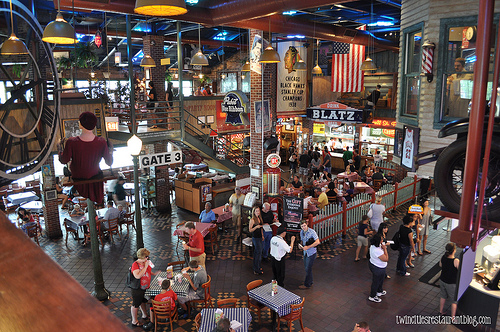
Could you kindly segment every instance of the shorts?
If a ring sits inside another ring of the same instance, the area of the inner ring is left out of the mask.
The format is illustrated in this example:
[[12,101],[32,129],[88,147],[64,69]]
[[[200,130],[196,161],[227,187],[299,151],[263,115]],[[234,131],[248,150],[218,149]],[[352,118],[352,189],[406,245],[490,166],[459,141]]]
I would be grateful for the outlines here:
[[359,247],[364,246],[368,246],[368,238],[360,235],[358,235],[357,240],[357,246]]
[[309,171],[309,169],[308,168],[300,167],[299,168],[299,174],[304,175],[308,175]]
[[144,289],[131,289],[131,291],[133,303],[132,302],[133,307],[138,308],[143,303],[147,303],[147,299],[145,298],[145,294],[146,290]]
[[192,288],[189,288],[188,291],[188,293],[186,297],[178,297],[178,301],[180,304],[184,304],[189,301],[200,299],[200,298]]
[[439,280],[440,290],[440,297],[444,299],[448,299],[453,303],[457,303],[457,301],[455,298],[456,284],[448,284],[444,282],[441,280]]

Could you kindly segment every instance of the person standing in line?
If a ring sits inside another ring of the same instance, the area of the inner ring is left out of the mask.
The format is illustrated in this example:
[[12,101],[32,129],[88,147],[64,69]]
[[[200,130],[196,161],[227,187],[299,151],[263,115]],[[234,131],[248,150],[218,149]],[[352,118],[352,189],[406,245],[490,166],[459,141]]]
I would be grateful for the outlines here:
[[354,167],[354,171],[355,171],[359,173],[360,170],[361,158],[359,154],[356,149],[353,149],[353,158],[352,156]]
[[308,289],[312,286],[313,282],[312,267],[317,255],[317,251],[316,247],[320,244],[320,241],[316,231],[308,227],[307,220],[301,220],[301,227],[300,236],[302,244],[298,246],[303,250],[304,255],[303,256],[306,275],[305,280],[303,285],[299,285],[299,289]]
[[327,147],[325,147],[323,153],[323,161],[322,166],[324,167],[324,171],[328,173],[331,173],[331,159],[330,154]]
[[203,237],[200,232],[196,230],[195,226],[193,222],[187,222],[185,225],[188,231],[189,235],[189,243],[183,244],[184,250],[189,250],[190,261],[196,260],[201,267],[206,270],[205,263],[206,256]]
[[300,178],[302,183],[304,183],[307,175],[308,175],[309,171],[309,165],[311,161],[311,157],[308,152],[309,151],[304,151],[304,153],[300,155],[299,160],[299,172]]
[[447,299],[451,300],[451,316],[453,320],[455,318],[457,306],[457,302],[455,297],[456,291],[456,285],[459,263],[460,265],[460,260],[457,258],[455,258],[456,248],[456,244],[449,242],[445,247],[445,253],[442,257],[440,261],[439,265],[442,269],[439,283],[440,285],[440,315],[445,315],[444,308]]
[[349,146],[347,146],[346,149],[347,150],[343,152],[343,156],[342,156],[344,164],[344,169],[346,169],[353,157],[353,152],[349,150]]
[[409,254],[415,251],[415,247],[413,239],[413,233],[411,228],[414,222],[412,216],[406,215],[403,219],[403,225],[400,226],[399,233],[400,243],[399,254],[397,264],[396,273],[402,276],[410,276],[410,273],[406,271],[407,269],[406,264],[406,260]]
[[[423,203],[423,213],[421,223],[421,228],[419,234],[419,243],[417,243],[417,250],[419,255],[422,255],[424,253],[431,254],[431,252],[426,248],[428,236],[430,229],[432,221],[432,212],[430,208],[429,207],[429,200],[426,199]],[[420,250],[420,243],[423,243],[423,253]]]
[[355,261],[356,262],[360,261],[359,254],[361,250],[362,246],[363,248],[363,252],[361,257],[366,257],[367,253],[369,239],[367,238],[375,231],[370,231],[368,228],[369,217],[367,215],[363,215],[362,218],[361,222],[359,223],[357,241],[357,245]]
[[261,266],[261,259],[262,255],[264,238],[263,229],[263,222],[260,207],[255,206],[252,211],[252,217],[249,223],[249,231],[252,235],[252,241],[254,250],[253,253],[253,273],[256,275],[263,274]]
[[380,234],[376,234],[371,240],[370,253],[370,262],[369,267],[372,274],[372,282],[370,294],[369,299],[370,301],[378,303],[382,301],[379,297],[386,295],[386,291],[383,288],[383,284],[386,274],[386,268],[388,260],[388,254],[386,245],[382,242],[382,238]]
[[241,193],[241,191],[239,187],[235,187],[235,193],[231,195],[229,199],[229,203],[232,209],[232,220],[234,225],[236,225],[237,231],[237,236],[241,236],[241,207],[244,203],[245,197],[246,196]]
[[384,221],[385,211],[385,206],[381,203],[382,201],[382,197],[380,196],[376,196],[375,203],[370,206],[370,208],[372,212],[370,219],[371,226],[374,231],[378,230],[380,224]]
[[[146,108],[150,108],[149,113],[155,113],[155,108],[158,101],[158,96],[153,82],[151,80],[149,83],[149,88],[150,90],[148,95],[149,101]],[[153,126],[151,126],[152,129],[157,128],[156,124],[156,120],[152,120]],[[156,116],[152,114],[152,117],[156,118]]]
[[271,250],[270,250],[272,266],[273,273],[273,277],[277,282],[279,286],[284,287],[285,269],[285,255],[291,252],[295,241],[295,236],[292,236],[290,245],[288,245],[284,239],[286,235],[286,229],[284,226],[280,226],[277,230],[276,236],[271,239]]
[[[271,205],[267,202],[265,202],[262,209],[261,214],[262,216],[263,226],[267,224],[270,228],[271,225],[274,221],[275,217],[272,211],[271,210]],[[270,242],[272,237],[272,230],[268,231],[265,231],[263,227],[264,237],[264,241],[262,254],[262,258],[263,260],[267,260],[268,258],[270,246]]]
[[316,180],[319,179],[320,176],[319,172],[320,164],[321,166],[320,156],[319,152],[315,151],[314,151],[312,155],[311,164],[312,171],[314,175],[314,179]]

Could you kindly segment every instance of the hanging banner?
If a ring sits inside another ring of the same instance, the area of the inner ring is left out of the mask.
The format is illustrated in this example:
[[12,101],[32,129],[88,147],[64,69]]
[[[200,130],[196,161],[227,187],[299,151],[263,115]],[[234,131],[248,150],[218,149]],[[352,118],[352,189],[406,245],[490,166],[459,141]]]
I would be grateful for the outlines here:
[[284,209],[284,221],[287,231],[296,231],[296,232],[300,231],[300,222],[303,217],[303,198],[300,198],[292,196],[283,196]]
[[307,51],[302,42],[292,41],[291,42],[278,43],[278,52],[282,61],[278,63],[277,90],[277,113],[279,117],[282,112],[290,113],[292,111],[304,111],[306,108],[306,101],[307,71],[296,71],[293,66],[302,59],[307,64]]
[[403,141],[402,152],[401,165],[414,172],[416,171],[416,165],[415,158],[418,154],[419,146],[419,137],[420,129],[416,127],[407,126],[405,125],[403,129],[403,133],[404,137]]

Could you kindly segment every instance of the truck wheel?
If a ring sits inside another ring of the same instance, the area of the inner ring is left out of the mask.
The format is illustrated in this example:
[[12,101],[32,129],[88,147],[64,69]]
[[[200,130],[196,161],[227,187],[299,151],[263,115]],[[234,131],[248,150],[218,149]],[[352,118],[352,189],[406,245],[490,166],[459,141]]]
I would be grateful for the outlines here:
[[[448,210],[455,213],[459,213],[464,175],[467,139],[463,138],[456,141],[449,145],[440,155],[436,163],[434,174],[434,179],[437,193],[442,202]],[[500,143],[494,138],[492,144],[486,186],[484,203],[487,207],[488,217],[500,215]],[[480,170],[477,190],[479,191],[479,185],[482,174],[482,158],[481,156]]]

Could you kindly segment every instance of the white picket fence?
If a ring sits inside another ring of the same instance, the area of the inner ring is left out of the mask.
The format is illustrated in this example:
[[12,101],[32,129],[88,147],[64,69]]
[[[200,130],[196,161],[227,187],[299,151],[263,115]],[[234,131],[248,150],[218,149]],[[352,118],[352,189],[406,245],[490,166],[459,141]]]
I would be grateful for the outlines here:
[[[375,200],[375,194],[359,193],[350,203],[335,203],[325,206],[313,219],[311,227],[316,231],[321,242],[346,233],[351,228],[357,226],[362,216],[367,214],[369,207]],[[391,210],[417,197],[420,192],[420,180],[416,177],[407,177],[395,185],[385,184],[376,194],[382,197],[382,204],[384,204],[387,210]]]

